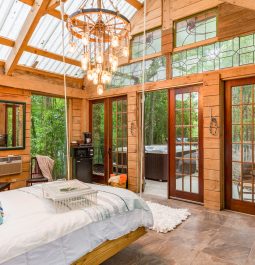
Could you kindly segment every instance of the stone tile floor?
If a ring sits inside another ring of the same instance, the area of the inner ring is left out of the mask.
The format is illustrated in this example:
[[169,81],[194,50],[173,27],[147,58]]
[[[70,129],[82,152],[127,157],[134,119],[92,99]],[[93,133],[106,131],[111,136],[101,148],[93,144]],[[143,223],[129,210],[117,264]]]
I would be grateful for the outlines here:
[[255,265],[255,217],[243,214],[227,211],[223,211],[219,212],[206,209],[202,206],[174,200],[169,200],[154,196],[144,195],[145,200],[149,200],[157,202],[177,208],[188,208],[192,215],[182,224],[175,230],[166,234],[162,234],[150,231],[144,236],[116,255],[104,263],[104,265],[167,265],[248,265]]
[[144,194],[149,195],[154,195],[159,196],[165,198],[167,198],[168,190],[167,191],[168,186],[168,182],[163,182],[157,181],[146,179],[145,182],[146,183],[145,186]]

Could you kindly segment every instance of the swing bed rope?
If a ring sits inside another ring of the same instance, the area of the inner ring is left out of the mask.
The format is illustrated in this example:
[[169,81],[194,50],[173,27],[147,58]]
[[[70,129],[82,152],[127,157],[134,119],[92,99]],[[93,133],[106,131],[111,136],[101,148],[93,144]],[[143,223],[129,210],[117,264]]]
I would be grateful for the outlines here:
[[144,118],[145,106],[144,108],[145,100],[145,59],[146,39],[146,21],[147,23],[146,16],[146,11],[147,5],[146,0],[144,0],[143,13],[143,50],[142,69],[142,84],[141,103],[141,134],[140,153],[140,179],[139,192],[140,198],[142,195],[142,190],[144,178],[144,154],[145,150],[144,135]]
[[64,72],[63,76],[64,84],[64,92],[65,110],[65,119],[66,127],[65,125],[66,133],[66,154],[67,172],[67,180],[69,180],[71,179],[70,172],[70,154],[69,135],[68,116],[68,111],[67,92],[66,71],[65,54],[65,49],[64,36],[65,28],[64,13],[65,15],[64,8],[64,2],[60,0],[61,19],[62,21],[62,52],[64,67]]

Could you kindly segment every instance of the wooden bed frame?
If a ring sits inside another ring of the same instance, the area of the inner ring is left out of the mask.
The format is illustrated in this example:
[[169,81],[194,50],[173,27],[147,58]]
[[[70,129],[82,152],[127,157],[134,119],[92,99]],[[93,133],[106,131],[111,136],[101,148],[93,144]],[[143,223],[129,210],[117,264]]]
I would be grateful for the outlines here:
[[144,227],[141,227],[136,230],[131,232],[130,233],[123,236],[114,240],[110,240],[103,243],[96,248],[91,252],[82,257],[73,263],[72,265],[98,265],[110,258],[135,241],[145,234],[146,234],[146,231]]

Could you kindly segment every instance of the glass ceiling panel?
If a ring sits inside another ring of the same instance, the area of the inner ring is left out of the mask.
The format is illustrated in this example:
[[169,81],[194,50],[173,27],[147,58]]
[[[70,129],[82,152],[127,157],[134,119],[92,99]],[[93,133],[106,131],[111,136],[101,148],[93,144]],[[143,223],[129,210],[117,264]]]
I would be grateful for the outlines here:
[[18,64],[34,68],[36,69],[59,74],[63,74],[64,72],[64,67],[66,64],[66,74],[73,77],[82,78],[84,75],[84,73],[80,67],[72,65],[51,59],[46,57],[40,56],[26,52],[25,51],[20,59]]
[[[61,20],[49,15],[44,15],[46,16],[42,17],[33,34],[29,42],[29,45],[58,54],[62,55],[62,24]],[[65,26],[64,31],[65,47],[65,51],[66,57],[67,57],[79,60],[82,52],[82,47],[81,43],[77,46],[76,50],[74,53],[70,53],[68,49],[69,49],[68,42],[69,44],[69,34],[67,29]]]
[[12,49],[13,48],[4,45],[0,45],[0,60],[7,60],[8,57]]
[[7,38],[16,40],[23,25],[31,8],[31,7],[19,1],[15,0],[0,0],[0,36],[6,37]]

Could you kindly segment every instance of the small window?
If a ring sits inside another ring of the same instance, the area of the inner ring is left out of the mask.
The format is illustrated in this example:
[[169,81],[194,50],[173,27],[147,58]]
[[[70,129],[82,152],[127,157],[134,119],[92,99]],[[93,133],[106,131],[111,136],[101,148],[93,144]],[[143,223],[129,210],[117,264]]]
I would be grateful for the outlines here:
[[[146,44],[145,55],[148,55],[160,52],[161,50],[161,28],[160,28],[158,29],[157,29],[146,32]],[[134,36],[131,42],[131,58],[133,59],[138,58],[143,56],[143,40],[144,36],[143,34],[139,34],[139,35]]]
[[207,11],[199,14],[195,16],[185,19],[175,23],[175,47],[180,47],[208,39],[215,37],[216,37],[217,33],[217,10],[213,10]]

